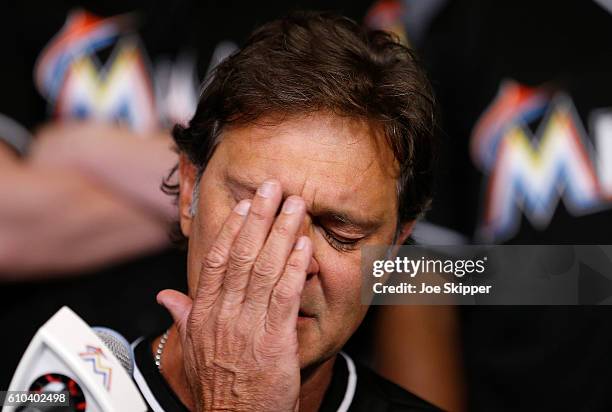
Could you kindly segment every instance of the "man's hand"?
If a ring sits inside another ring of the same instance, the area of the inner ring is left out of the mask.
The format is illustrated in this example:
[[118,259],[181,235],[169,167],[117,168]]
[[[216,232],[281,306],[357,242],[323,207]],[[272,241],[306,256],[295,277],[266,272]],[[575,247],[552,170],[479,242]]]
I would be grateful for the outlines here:
[[179,332],[183,350],[185,371],[197,411],[231,410],[236,411],[293,411],[299,409],[300,373],[298,354],[297,321],[301,295],[312,253],[311,241],[305,235],[297,238],[305,215],[304,201],[295,195],[287,198],[279,215],[275,218],[282,196],[280,184],[272,179],[263,184],[252,201],[246,200],[239,202],[225,222],[214,243],[208,251],[202,263],[197,291],[192,291],[193,300],[175,291],[162,291],[157,300],[170,311]]

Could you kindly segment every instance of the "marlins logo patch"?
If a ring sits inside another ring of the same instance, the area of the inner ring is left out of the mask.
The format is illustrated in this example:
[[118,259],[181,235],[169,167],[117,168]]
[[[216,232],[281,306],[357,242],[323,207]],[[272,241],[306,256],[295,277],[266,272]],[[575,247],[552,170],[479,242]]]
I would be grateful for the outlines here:
[[[530,88],[511,81],[505,81],[501,86],[497,96],[476,124],[472,134],[470,151],[474,163],[487,175],[484,193],[484,205],[478,233],[481,240],[499,242],[509,239],[518,231],[522,213],[535,228],[542,230],[548,226],[561,199],[571,215],[580,216],[611,207],[612,167],[608,166],[612,161],[612,113],[607,110],[599,110],[591,113],[591,126],[592,140],[586,132],[570,97],[562,92],[553,92],[544,88]],[[528,125],[534,122],[540,123],[534,132]]]

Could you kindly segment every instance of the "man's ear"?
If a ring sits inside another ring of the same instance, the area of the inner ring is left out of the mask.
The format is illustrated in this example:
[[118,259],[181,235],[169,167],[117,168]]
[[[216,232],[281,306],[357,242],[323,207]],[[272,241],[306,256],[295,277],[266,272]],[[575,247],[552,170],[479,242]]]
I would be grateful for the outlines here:
[[180,186],[178,208],[179,206],[179,214],[181,231],[185,237],[189,237],[190,234],[193,217],[191,213],[191,207],[193,202],[194,186],[196,184],[197,176],[197,169],[194,164],[190,161],[186,155],[181,154],[179,158],[179,182]]
[[396,241],[396,245],[401,245],[405,242],[412,232],[415,225],[416,224],[416,220],[411,220],[413,221],[406,222],[402,224]]

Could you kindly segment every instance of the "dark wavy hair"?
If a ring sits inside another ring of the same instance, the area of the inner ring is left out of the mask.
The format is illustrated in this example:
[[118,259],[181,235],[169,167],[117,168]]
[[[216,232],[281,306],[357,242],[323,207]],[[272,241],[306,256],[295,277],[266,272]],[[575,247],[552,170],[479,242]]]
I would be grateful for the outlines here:
[[[187,127],[179,125],[175,126],[172,133],[179,153],[186,155],[201,175],[219,142],[221,131],[228,125],[252,123],[267,114],[289,115],[325,111],[367,120],[381,129],[400,167],[397,184],[398,194],[398,224],[418,218],[430,205],[433,189],[433,174],[435,154],[434,131],[434,98],[430,84],[413,51],[401,44],[395,36],[387,32],[366,30],[348,18],[325,12],[299,12],[265,24],[253,32],[244,46],[220,63],[205,81],[196,112]],[[170,182],[177,169],[176,165],[164,181],[163,189],[167,193],[178,197],[179,185]]]

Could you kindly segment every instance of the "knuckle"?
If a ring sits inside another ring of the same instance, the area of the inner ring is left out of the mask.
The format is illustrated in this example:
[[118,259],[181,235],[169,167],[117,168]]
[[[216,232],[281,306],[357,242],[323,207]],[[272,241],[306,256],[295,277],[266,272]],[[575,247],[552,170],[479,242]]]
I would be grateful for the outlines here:
[[300,297],[298,292],[296,290],[285,284],[279,284],[275,290],[273,295],[275,300],[279,305],[284,306],[294,302]]
[[253,324],[253,320],[248,319],[244,320],[239,318],[235,320],[234,325],[235,326],[232,330],[232,335],[231,340],[232,338],[234,344],[238,345],[244,342],[249,341],[250,336],[252,332]]
[[205,269],[216,271],[224,267],[226,262],[225,263],[225,259],[224,254],[219,247],[214,245],[211,249],[207,254],[204,260],[204,265]]
[[268,213],[266,213],[266,209],[261,205],[256,205],[254,204],[251,208],[250,212],[250,216],[253,220],[258,221],[264,221],[268,218]]
[[286,267],[287,271],[294,272],[300,272],[304,270],[303,266],[304,266],[302,259],[298,256],[291,256],[288,260],[286,264]]
[[[243,295],[247,288],[247,282],[244,282],[237,278],[229,280],[229,279],[225,282],[223,287],[225,292],[225,298],[223,302],[224,309],[231,308],[238,303],[240,303],[243,299]],[[239,276],[243,276],[240,273]]]
[[263,288],[259,286],[256,286],[252,288],[255,289],[253,295],[249,299],[245,300],[245,312],[250,316],[256,313],[260,313],[264,309],[267,307],[268,303],[269,294],[267,295],[264,293]]
[[260,257],[256,260],[252,271],[252,275],[257,278],[268,278],[273,275],[274,275],[277,270],[277,266],[274,261],[272,257],[268,255],[260,255]]
[[237,321],[237,314],[235,306],[231,305],[224,305],[219,311],[212,324],[211,332],[215,335],[217,339],[221,338],[226,339],[230,338],[235,335],[237,329],[236,325]]
[[276,223],[278,224],[274,225],[273,230],[274,235],[280,238],[286,239],[290,237],[291,233],[290,229],[286,223]]
[[236,267],[243,267],[252,264],[254,259],[252,251],[255,249],[253,243],[246,238],[241,238],[230,252],[231,262]]
[[226,226],[219,235],[219,239],[224,242],[231,242],[231,241],[235,234],[239,231],[242,226],[243,216],[235,213],[226,221]]

